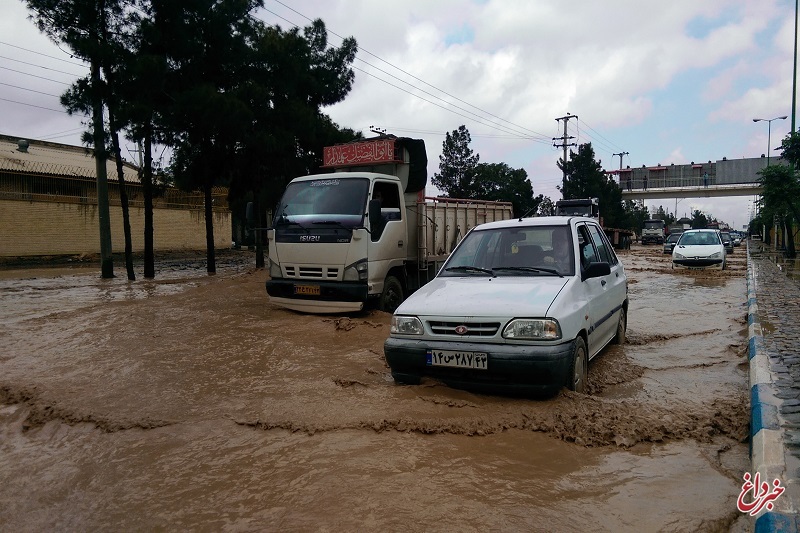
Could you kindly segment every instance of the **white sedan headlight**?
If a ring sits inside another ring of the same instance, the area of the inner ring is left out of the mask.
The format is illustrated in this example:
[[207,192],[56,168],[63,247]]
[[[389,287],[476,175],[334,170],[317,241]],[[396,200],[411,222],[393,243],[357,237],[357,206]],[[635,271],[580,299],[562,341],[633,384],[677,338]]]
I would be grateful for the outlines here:
[[709,256],[709,259],[718,259],[722,257],[722,253],[721,252],[717,252],[712,254]]
[[421,322],[417,317],[411,316],[401,316],[393,315],[391,319],[390,333],[394,334],[413,335],[422,335],[424,330]]
[[677,252],[674,252],[674,258],[677,259],[685,259],[685,256]]
[[531,340],[556,340],[561,338],[561,334],[560,327],[557,321],[553,319],[514,319],[504,328],[502,336],[508,339]]

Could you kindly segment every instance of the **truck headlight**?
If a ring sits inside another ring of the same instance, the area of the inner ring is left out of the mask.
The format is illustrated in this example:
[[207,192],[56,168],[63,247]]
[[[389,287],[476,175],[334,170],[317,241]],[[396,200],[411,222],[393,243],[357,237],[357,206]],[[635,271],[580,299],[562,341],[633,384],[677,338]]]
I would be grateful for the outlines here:
[[510,321],[504,329],[502,334],[503,338],[519,340],[556,340],[561,338],[561,334],[560,327],[557,321],[553,319],[515,319]]
[[275,262],[270,258],[269,263],[269,272],[271,279],[282,278],[282,273],[281,268],[279,264]]
[[368,277],[368,260],[365,258],[345,267],[343,278],[344,281],[367,281]]
[[401,316],[393,315],[391,319],[390,333],[394,334],[413,335],[423,335],[423,327],[419,318],[412,316]]

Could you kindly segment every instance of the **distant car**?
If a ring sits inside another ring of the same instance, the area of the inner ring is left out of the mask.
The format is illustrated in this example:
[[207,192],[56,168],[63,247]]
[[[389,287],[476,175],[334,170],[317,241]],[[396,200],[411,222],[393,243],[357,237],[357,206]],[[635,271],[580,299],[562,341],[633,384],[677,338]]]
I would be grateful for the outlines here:
[[722,270],[726,269],[726,251],[718,230],[711,229],[694,229],[683,232],[672,252],[672,268],[681,267],[693,269],[718,268]]
[[720,231],[719,234],[724,246],[727,253],[734,253],[734,247],[733,238],[729,232]]
[[737,234],[733,236],[733,242],[734,246],[740,246],[741,244],[741,236]]
[[598,222],[590,217],[552,216],[508,220],[483,224],[472,229],[457,246],[434,279],[415,292],[396,309],[391,320],[390,335],[384,344],[384,355],[396,383],[417,385],[423,377],[430,377],[453,387],[477,391],[535,395],[553,395],[563,387],[579,392],[586,392],[589,361],[610,343],[624,344],[627,324],[628,290],[625,270]]
[[671,233],[667,238],[664,243],[663,248],[663,254],[671,254],[674,247],[680,237],[681,233]]

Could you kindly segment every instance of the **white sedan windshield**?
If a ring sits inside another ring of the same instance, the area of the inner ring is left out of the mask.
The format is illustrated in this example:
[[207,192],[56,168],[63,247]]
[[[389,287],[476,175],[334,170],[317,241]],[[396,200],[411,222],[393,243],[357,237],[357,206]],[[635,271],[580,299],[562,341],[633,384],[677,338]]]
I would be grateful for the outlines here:
[[477,231],[469,233],[444,266],[442,274],[451,276],[477,274],[508,275],[575,275],[575,255],[571,237],[567,226],[533,226],[521,228],[505,228]]

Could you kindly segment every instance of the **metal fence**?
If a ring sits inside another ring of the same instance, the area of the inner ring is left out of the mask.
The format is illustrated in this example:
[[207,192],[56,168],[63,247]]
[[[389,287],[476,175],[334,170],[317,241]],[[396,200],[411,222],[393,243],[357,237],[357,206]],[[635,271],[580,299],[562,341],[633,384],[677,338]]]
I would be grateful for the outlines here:
[[[42,202],[75,203],[91,205],[97,205],[97,190],[95,177],[75,176],[71,177],[0,170],[0,199],[21,200]],[[161,185],[153,185],[153,207],[175,209],[204,209],[204,195],[202,191],[185,192],[175,188]],[[144,207],[143,186],[139,183],[126,182],[125,187],[130,207]],[[227,187],[213,187],[212,192],[212,201],[213,209],[219,211],[228,211]],[[120,194],[120,185],[116,179],[108,179],[108,186],[109,205],[121,205]]]

